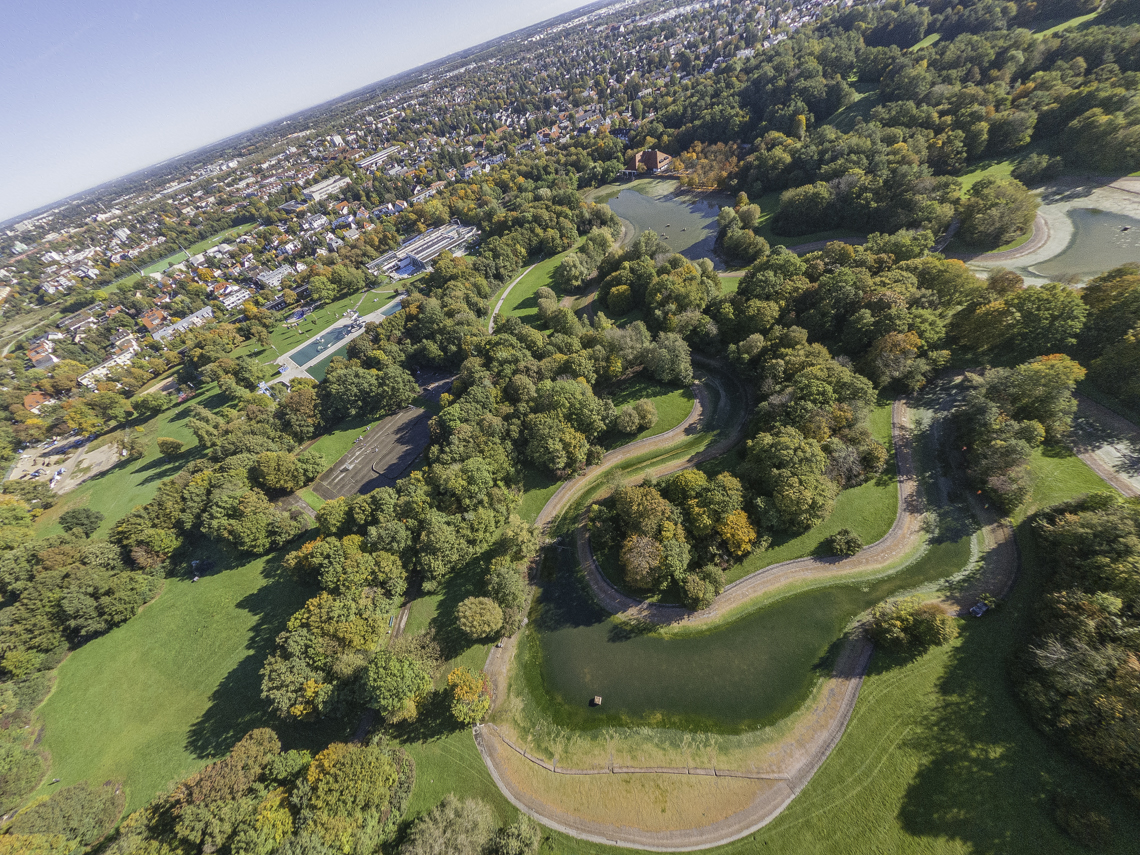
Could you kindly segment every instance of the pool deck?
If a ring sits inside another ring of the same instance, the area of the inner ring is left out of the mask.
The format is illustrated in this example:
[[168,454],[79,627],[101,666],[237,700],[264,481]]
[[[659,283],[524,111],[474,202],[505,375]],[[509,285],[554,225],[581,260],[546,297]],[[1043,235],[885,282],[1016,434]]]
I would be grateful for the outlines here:
[[1063,252],[1074,238],[1075,230],[1068,212],[1080,208],[1097,209],[1140,219],[1140,177],[1124,177],[1113,180],[1090,177],[1062,177],[1041,190],[1042,202],[1034,226],[1034,235],[1026,244],[1009,251],[958,256],[980,275],[987,275],[993,267],[1010,267],[1023,276],[1028,285],[1041,285],[1055,278],[1035,273],[1031,268],[1048,260]]
[[342,317],[325,329],[306,340],[275,360],[275,364],[286,369],[276,375],[270,383],[289,382],[302,377],[313,379],[306,369],[320,362],[331,352],[350,342],[363,332],[367,323],[372,322],[379,323],[395,312],[389,311],[394,305],[399,305],[403,297],[398,297],[379,309],[358,318],[361,323],[359,329],[338,336],[329,347],[322,349],[321,352],[301,363],[294,360],[293,356],[317,340],[346,327],[352,326],[357,320]]

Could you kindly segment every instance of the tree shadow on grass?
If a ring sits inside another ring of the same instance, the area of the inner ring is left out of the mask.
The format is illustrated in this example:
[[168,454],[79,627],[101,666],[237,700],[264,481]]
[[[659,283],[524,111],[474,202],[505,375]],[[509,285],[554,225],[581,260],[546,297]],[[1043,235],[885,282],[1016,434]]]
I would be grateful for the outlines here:
[[[286,746],[319,750],[333,740],[346,738],[355,720],[332,720],[312,723],[286,722],[273,716],[260,694],[262,665],[273,649],[275,640],[289,619],[316,592],[293,581],[281,565],[282,552],[270,558],[262,569],[266,583],[237,602],[234,606],[256,616],[244,656],[211,693],[209,707],[191,727],[187,735],[186,748],[199,758],[210,759],[224,755],[253,728],[272,727]],[[232,570],[250,559],[213,545],[196,551],[196,557],[210,559],[215,563],[207,575],[217,575]]]
[[1057,792],[1075,792],[1111,817],[1118,851],[1134,851],[1126,841],[1140,839],[1140,814],[1098,774],[1047,741],[1031,724],[1019,703],[1007,671],[1009,659],[1022,647],[1028,600],[1025,583],[1002,610],[966,625],[961,644],[951,652],[949,666],[935,688],[939,698],[931,711],[914,723],[904,745],[924,758],[906,793],[898,816],[904,830],[918,837],[959,841],[975,852],[1083,852],[1065,838],[1051,820],[1050,801]]

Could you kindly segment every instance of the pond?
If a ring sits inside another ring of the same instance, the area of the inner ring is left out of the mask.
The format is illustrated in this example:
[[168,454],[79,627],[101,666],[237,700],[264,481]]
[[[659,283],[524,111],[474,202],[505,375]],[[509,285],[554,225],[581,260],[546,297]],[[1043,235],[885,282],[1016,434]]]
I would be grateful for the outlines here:
[[1126,262],[1140,262],[1140,220],[1121,214],[1094,209],[1074,209],[1067,212],[1074,226],[1073,236],[1064,251],[1042,263],[1031,266],[1028,271],[1044,277],[1061,279],[1072,277],[1085,281]]
[[[524,669],[529,694],[555,723],[574,729],[647,725],[734,732],[767,725],[792,713],[805,701],[817,679],[830,673],[832,651],[851,619],[892,594],[953,575],[969,563],[975,526],[960,516],[922,555],[895,574],[868,581],[838,584],[790,596],[751,613],[726,626],[695,636],[671,638],[635,633],[601,610],[582,586],[568,550],[553,578],[544,582],[527,637]],[[586,702],[595,695],[603,696],[603,706],[592,707]]]
[[[727,197],[670,192],[651,195],[635,186],[625,188],[606,202],[615,213],[633,226],[636,234],[649,230],[655,231],[672,250],[692,260],[709,257],[719,269],[723,266],[714,255],[714,246],[717,234],[717,218],[721,205],[732,205],[732,200]],[[645,188],[652,192],[661,188]]]

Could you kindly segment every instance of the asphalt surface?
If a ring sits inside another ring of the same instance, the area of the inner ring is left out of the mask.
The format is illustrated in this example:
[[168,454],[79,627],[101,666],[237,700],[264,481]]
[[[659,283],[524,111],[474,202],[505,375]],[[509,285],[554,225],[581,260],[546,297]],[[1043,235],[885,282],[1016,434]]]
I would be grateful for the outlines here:
[[312,487],[314,493],[327,500],[370,492],[381,487],[391,486],[410,469],[430,440],[429,424],[430,414],[424,410],[416,407],[407,407],[373,426],[334,466],[324,473]]

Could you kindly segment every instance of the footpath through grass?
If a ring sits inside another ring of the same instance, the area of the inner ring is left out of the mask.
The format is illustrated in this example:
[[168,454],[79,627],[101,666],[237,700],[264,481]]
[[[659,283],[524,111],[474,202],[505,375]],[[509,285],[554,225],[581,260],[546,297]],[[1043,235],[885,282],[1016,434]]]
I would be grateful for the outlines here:
[[[1110,818],[1113,833],[1105,852],[1133,853],[1140,836],[1140,811],[1099,775],[1044,738],[1025,717],[1009,677],[1009,662],[1023,648],[1041,581],[1027,532],[1021,527],[1022,572],[1008,602],[982,619],[964,622],[962,636],[952,644],[916,658],[875,655],[852,718],[838,746],[802,793],[769,825],[741,841],[706,851],[731,855],[763,851],[791,855],[838,852],[871,855],[884,852],[959,855],[974,852],[1082,853],[1089,851],[1066,837],[1052,819],[1052,801],[1057,794],[1074,794]],[[1018,520],[1033,510],[1105,486],[1077,457],[1037,451],[1031,461],[1033,491]],[[587,843],[547,830],[551,852],[578,855],[606,855],[615,849]]]
[[575,251],[581,240],[572,249],[549,258],[537,264],[513,286],[499,310],[499,314],[504,317],[513,316],[518,317],[528,324],[534,325],[538,323],[538,311],[536,293],[538,289],[545,286],[555,290],[552,281],[553,272],[565,256]]
[[291,746],[319,749],[343,733],[322,725],[288,726],[271,716],[260,696],[260,667],[288,618],[315,592],[295,584],[272,557],[250,559],[215,551],[216,569],[195,583],[183,577],[167,579],[162,594],[126,624],[74,651],[58,669],[55,689],[39,710],[45,726],[41,747],[51,753],[51,778],[60,778],[59,788],[85,779],[96,784],[112,779],[125,780],[128,811],[138,808],[171,783],[223,755],[252,728],[269,725]]

